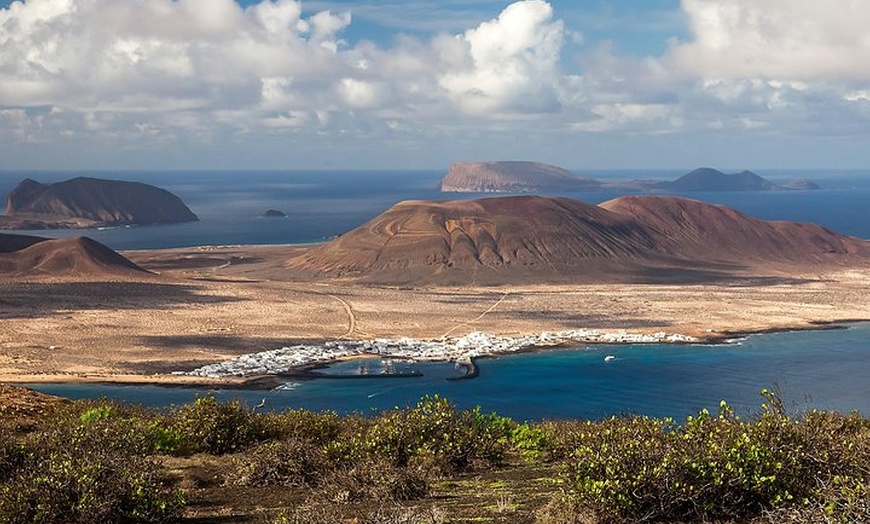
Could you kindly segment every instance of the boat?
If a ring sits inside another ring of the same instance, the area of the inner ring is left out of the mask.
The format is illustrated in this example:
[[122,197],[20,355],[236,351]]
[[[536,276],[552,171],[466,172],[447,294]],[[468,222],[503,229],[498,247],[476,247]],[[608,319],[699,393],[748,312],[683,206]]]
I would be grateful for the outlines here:
[[613,355],[606,355],[604,359],[605,362],[611,362],[616,360],[616,357]]

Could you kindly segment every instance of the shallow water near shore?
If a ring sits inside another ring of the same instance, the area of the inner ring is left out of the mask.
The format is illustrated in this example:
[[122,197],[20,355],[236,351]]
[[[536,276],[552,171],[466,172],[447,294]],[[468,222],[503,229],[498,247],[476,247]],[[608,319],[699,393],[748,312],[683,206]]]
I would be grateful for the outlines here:
[[[750,337],[738,346],[602,346],[510,356],[480,361],[480,378],[451,382],[444,379],[457,374],[452,364],[415,364],[424,377],[363,380],[316,380],[293,385],[284,391],[217,392],[221,398],[239,397],[256,406],[265,396],[269,409],[299,407],[362,412],[412,404],[425,394],[441,393],[464,407],[480,406],[520,419],[567,418],[599,418],[621,413],[682,417],[701,408],[715,409],[723,398],[745,414],[760,404],[759,390],[778,384],[788,400],[800,408],[809,406],[846,411],[857,409],[870,414],[870,327],[866,324],[847,330],[771,334]],[[0,171],[0,193],[4,194],[27,175],[46,183],[84,174],[152,183],[175,192],[200,216],[200,222],[167,226],[78,231],[41,231],[28,233],[50,236],[88,235],[116,249],[147,249],[214,244],[272,244],[321,241],[355,228],[400,200],[473,198],[494,195],[438,193],[436,186],[444,171],[227,172],[54,172],[40,173]],[[866,207],[870,197],[870,174],[866,171],[757,171],[779,183],[801,176],[822,184],[823,191],[688,193],[683,196],[730,206],[759,218],[815,222],[846,234],[870,238]],[[184,403],[205,391],[142,386],[40,385],[35,389],[73,398],[108,397],[156,406]],[[589,176],[614,181],[641,178],[676,179],[689,169],[586,172]],[[595,204],[626,193],[613,190],[593,193],[569,193],[564,195]],[[267,208],[280,209],[289,215],[281,220],[260,217]],[[603,362],[606,355],[618,357],[612,362]],[[341,364],[351,370],[360,363]]]
[[[722,399],[744,415],[759,409],[761,389],[778,387],[788,404],[796,409],[816,408],[870,414],[870,322],[841,329],[756,335],[728,345],[656,345],[595,346],[506,356],[480,360],[480,377],[470,380],[446,381],[458,373],[451,363],[419,363],[406,368],[422,372],[424,377],[340,380],[322,379],[293,383],[286,389],[274,391],[215,391],[221,399],[240,398],[253,407],[265,399],[267,409],[300,408],[369,413],[375,410],[413,405],[424,395],[440,393],[464,408],[477,406],[520,420],[581,418],[598,419],[626,413],[682,418],[704,408],[714,411]],[[149,386],[61,385],[32,385],[36,390],[71,398],[95,398],[104,397],[158,407],[184,403],[208,391]],[[349,372],[361,365],[360,360],[338,364],[339,371]],[[608,354],[617,358],[605,363]]]

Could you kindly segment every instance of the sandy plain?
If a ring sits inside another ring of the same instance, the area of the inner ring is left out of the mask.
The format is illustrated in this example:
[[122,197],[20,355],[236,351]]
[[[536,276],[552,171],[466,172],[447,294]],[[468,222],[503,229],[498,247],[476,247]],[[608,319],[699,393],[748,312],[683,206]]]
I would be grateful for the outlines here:
[[156,274],[135,279],[36,279],[0,281],[0,383],[95,382],[244,386],[238,379],[211,379],[170,374],[246,354],[296,344],[339,339],[358,340],[407,337],[428,340],[479,332],[501,335],[519,335],[579,329],[637,333],[663,332],[688,335],[712,341],[740,334],[792,329],[813,329],[844,321],[870,320],[870,267],[781,271],[774,268],[748,270],[713,283],[647,284],[624,283],[556,285],[526,284],[486,287],[401,287],[371,286],[338,279],[310,282],[291,280],[282,264],[302,246],[226,246],[128,252],[123,254]]

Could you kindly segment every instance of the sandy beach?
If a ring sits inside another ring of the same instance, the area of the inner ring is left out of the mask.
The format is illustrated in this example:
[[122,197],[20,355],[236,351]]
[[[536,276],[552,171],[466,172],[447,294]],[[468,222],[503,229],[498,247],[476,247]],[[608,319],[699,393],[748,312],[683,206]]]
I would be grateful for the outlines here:
[[318,346],[326,342],[412,339],[429,342],[459,339],[475,332],[494,337],[533,338],[545,333],[594,332],[618,342],[651,335],[679,336],[676,340],[718,341],[741,334],[780,330],[817,328],[838,322],[870,320],[870,267],[800,274],[773,269],[743,274],[715,283],[677,284],[636,284],[624,283],[560,285],[524,284],[489,287],[436,287],[428,288],[369,286],[338,279],[310,282],[290,280],[282,264],[299,246],[247,246],[243,247],[211,247],[129,252],[124,255],[158,274],[124,281],[41,279],[0,282],[0,381],[11,383],[58,382],[97,382],[240,386],[244,380],[178,374],[248,354],[295,346]]

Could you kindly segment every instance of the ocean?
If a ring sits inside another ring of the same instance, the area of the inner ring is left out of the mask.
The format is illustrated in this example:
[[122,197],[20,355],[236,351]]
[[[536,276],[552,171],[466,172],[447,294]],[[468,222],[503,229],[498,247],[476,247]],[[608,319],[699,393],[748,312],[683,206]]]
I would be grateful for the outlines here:
[[[200,245],[269,244],[302,243],[323,241],[357,227],[399,201],[411,199],[476,199],[480,194],[439,193],[437,186],[444,171],[276,171],[92,172],[28,172],[0,171],[0,194],[6,194],[26,176],[44,182],[64,180],[76,176],[90,176],[147,182],[167,189],[179,196],[200,218],[199,222],[162,226],[80,231],[41,231],[28,233],[46,236],[87,235],[117,250],[180,247]],[[820,191],[685,193],[687,197],[730,206],[759,218],[818,223],[841,233],[870,238],[867,204],[870,200],[870,171],[829,171],[757,172],[779,183],[801,177],[816,181],[824,188]],[[630,180],[636,178],[674,179],[689,170],[645,171],[581,171],[590,176],[604,180]],[[627,193],[618,191],[559,193],[591,203],[599,203]],[[284,219],[263,218],[262,213],[273,208],[288,214]]]
[[[323,379],[292,383],[284,389],[272,391],[211,391],[221,399],[240,398],[252,407],[265,399],[265,409],[301,408],[364,413],[413,405],[424,395],[440,394],[464,408],[478,407],[520,420],[535,420],[571,418],[602,419],[613,415],[636,414],[661,417],[668,416],[679,420],[704,408],[714,413],[723,399],[742,416],[759,411],[762,389],[777,389],[792,410],[815,408],[870,413],[870,322],[843,329],[754,335],[727,345],[657,345],[592,346],[480,359],[480,376],[469,380],[447,381],[458,372],[451,363],[420,363],[409,366],[424,375],[416,378]],[[149,386],[64,385],[34,385],[34,389],[71,398],[111,398],[157,407],[185,403],[207,392],[203,390],[162,388]],[[357,367],[361,362],[338,363],[336,373]],[[605,363],[605,356],[617,357]]]
[[[449,382],[444,379],[456,373],[451,364],[417,364],[424,377],[401,379],[321,380],[298,383],[274,392],[216,392],[221,398],[240,397],[254,405],[265,397],[270,408],[300,407],[360,412],[412,404],[425,394],[441,393],[464,407],[478,406],[520,419],[599,418],[622,413],[682,417],[702,408],[714,409],[724,399],[746,414],[759,406],[761,389],[778,386],[794,406],[870,412],[870,324],[860,324],[845,330],[784,333],[753,336],[739,343],[721,346],[606,346],[508,356],[482,361],[479,379]],[[441,194],[436,189],[443,171],[133,172],[0,172],[0,193],[5,194],[26,176],[45,183],[82,175],[147,182],[175,192],[201,219],[196,223],[97,230],[22,232],[46,236],[87,235],[118,250],[180,247],[202,245],[271,244],[321,242],[355,228],[402,199],[476,199],[477,194]],[[686,197],[727,205],[759,218],[817,223],[842,233],[870,239],[870,172],[826,170],[802,171],[758,171],[778,184],[798,177],[813,180],[824,188],[819,191],[688,193]],[[37,389],[74,398],[105,396],[159,407],[189,400],[204,391],[137,386],[41,385]],[[652,171],[581,171],[590,176],[606,180],[645,178],[675,179],[689,170]],[[606,192],[560,194],[596,204],[626,193]],[[262,218],[263,211],[273,208],[285,212],[286,218]],[[613,362],[604,363],[605,354],[617,357]]]

